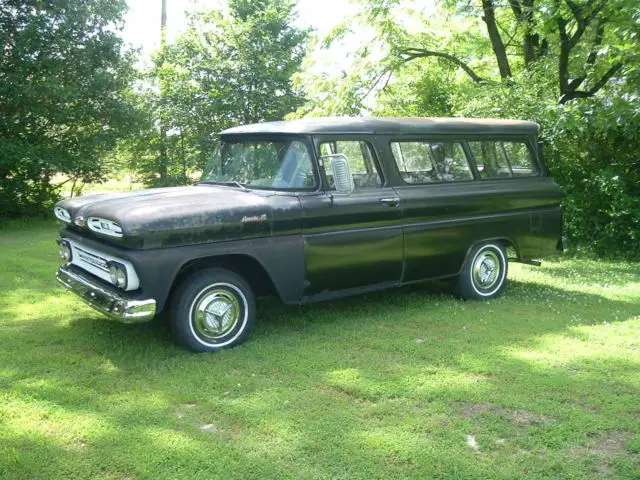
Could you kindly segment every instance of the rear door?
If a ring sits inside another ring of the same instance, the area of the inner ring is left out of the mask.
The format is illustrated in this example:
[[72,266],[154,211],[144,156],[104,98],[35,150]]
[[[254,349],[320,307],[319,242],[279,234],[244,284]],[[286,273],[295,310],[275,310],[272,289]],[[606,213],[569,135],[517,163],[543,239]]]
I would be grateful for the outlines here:
[[445,138],[392,139],[390,143],[391,153],[400,174],[400,183],[396,188],[401,199],[404,224],[404,252],[406,264],[403,281],[407,282],[456,274],[477,230],[483,227],[469,220],[478,213],[478,193],[474,187],[476,174],[469,163],[464,143]]
[[317,156],[341,153],[348,157],[356,190],[350,195],[340,195],[335,192],[329,159],[319,162],[324,191],[318,194],[300,197],[303,210],[303,231],[305,250],[305,296],[319,295],[352,289],[356,290],[395,284],[401,280],[403,256],[403,238],[398,195],[394,189],[386,185],[374,150],[370,142],[361,137],[321,136],[314,141]]

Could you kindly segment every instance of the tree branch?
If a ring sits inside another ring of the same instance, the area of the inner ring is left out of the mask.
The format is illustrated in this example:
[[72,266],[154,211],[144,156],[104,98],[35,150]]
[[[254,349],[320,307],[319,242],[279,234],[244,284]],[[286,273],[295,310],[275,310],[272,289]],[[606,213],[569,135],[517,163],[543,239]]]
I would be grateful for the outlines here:
[[383,88],[385,88],[389,81],[392,75],[392,71],[390,70],[385,70],[378,75],[373,83],[367,91],[360,99],[360,101],[362,101],[372,92],[382,79],[386,73],[390,75],[388,77]]
[[[593,66],[597,57],[597,52],[598,48],[602,43],[604,35],[604,25],[607,21],[604,19],[600,19],[596,26],[596,33],[592,47],[592,48],[585,62],[585,70],[589,67]],[[568,88],[569,92],[577,89],[584,81],[587,77],[587,73],[586,70],[584,74],[574,79],[569,83]]]
[[599,81],[595,83],[593,87],[588,90],[573,90],[561,96],[559,103],[564,104],[573,99],[580,98],[586,98],[593,97],[599,90],[603,88],[610,79],[622,68],[623,64],[619,62],[610,67],[600,79]]
[[604,36],[604,25],[607,20],[605,19],[600,19],[596,26],[596,33],[593,44],[592,49],[586,61],[586,65],[593,65],[595,62],[597,56],[597,52],[598,48],[602,43]]
[[622,67],[624,65],[620,62],[617,62],[609,68],[601,78],[589,91],[590,94],[593,95],[599,91]]
[[514,14],[514,15],[518,21],[522,21],[523,17],[523,10],[519,0],[509,0],[509,3]]
[[501,77],[504,79],[512,76],[505,47],[498,29],[495,17],[495,8],[492,0],[482,0],[483,14],[482,19],[486,24],[493,51],[497,61]]
[[560,41],[559,72],[559,82],[561,95],[564,95],[568,93],[568,75],[569,53],[571,49],[568,35],[566,29],[567,21],[563,18],[559,17],[557,19]]
[[[518,25],[524,25],[524,33],[522,41],[523,54],[524,58],[525,66],[528,67],[537,59],[544,54],[543,50],[539,49],[540,43],[540,36],[534,32],[535,28],[534,5],[534,0],[508,0]],[[511,42],[509,41],[507,45]]]
[[565,0],[565,2],[571,11],[575,18],[579,21],[582,19],[582,8],[577,6],[572,0]]
[[397,51],[405,63],[418,58],[437,57],[446,59],[457,65],[465,71],[475,83],[488,83],[485,79],[476,74],[466,63],[453,55],[448,53],[416,48],[408,48]]
[[[588,2],[585,6],[580,7],[571,0],[565,0],[565,2],[571,11],[577,22],[577,27],[575,32],[569,40],[570,49],[576,46],[586,29],[599,12],[603,9],[607,2],[604,0],[597,3],[593,1]],[[584,16],[584,12],[586,7],[596,3],[588,15]]]

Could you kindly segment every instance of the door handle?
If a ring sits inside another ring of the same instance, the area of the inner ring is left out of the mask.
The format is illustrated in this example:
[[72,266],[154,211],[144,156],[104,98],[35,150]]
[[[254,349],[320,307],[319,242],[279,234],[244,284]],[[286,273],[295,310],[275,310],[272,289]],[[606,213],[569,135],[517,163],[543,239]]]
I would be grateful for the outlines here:
[[400,198],[398,197],[387,197],[385,198],[380,198],[379,201],[382,204],[389,207],[398,207],[400,203]]

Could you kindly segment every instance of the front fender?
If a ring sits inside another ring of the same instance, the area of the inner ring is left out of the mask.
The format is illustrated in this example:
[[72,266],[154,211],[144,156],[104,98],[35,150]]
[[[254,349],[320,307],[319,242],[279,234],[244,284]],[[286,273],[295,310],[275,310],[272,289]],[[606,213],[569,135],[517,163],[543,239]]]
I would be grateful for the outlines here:
[[69,229],[62,229],[61,235],[99,251],[130,261],[133,265],[140,280],[140,291],[147,297],[156,299],[158,313],[164,309],[175,280],[183,267],[189,263],[204,258],[233,255],[249,256],[260,264],[270,278],[279,297],[286,303],[298,303],[303,296],[304,284],[304,244],[301,234],[258,238],[237,241],[203,244],[166,248],[138,250],[126,249],[104,242],[84,237]]

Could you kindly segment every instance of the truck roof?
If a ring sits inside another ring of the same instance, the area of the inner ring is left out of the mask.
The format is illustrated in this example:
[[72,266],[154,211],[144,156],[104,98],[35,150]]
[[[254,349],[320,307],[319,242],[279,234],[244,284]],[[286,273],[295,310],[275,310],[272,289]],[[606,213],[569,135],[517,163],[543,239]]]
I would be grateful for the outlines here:
[[497,134],[506,133],[535,134],[539,128],[538,123],[520,120],[469,118],[423,118],[401,117],[318,117],[291,120],[257,123],[234,127],[222,131],[220,135],[267,134],[406,134],[461,133],[469,134],[478,133],[482,134],[487,133]]

